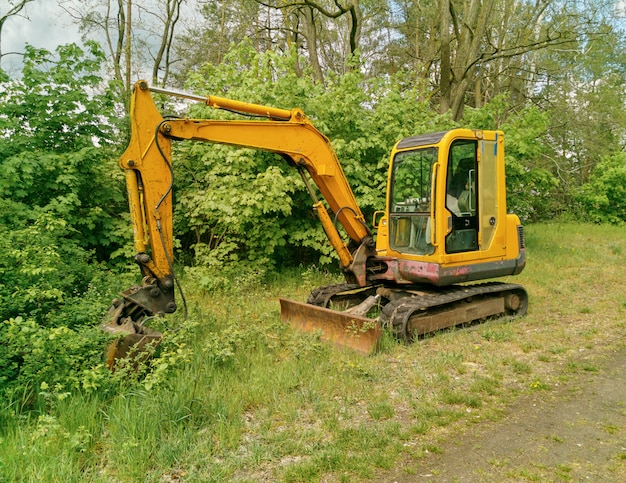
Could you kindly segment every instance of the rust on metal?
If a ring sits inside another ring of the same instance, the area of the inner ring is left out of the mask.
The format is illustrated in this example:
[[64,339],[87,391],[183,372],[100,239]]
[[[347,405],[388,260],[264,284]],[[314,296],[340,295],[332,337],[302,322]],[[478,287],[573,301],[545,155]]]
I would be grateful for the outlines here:
[[360,316],[281,298],[281,319],[297,329],[308,333],[321,332],[321,339],[341,348],[348,348],[364,355],[369,355],[375,352],[378,348],[382,333],[382,329],[379,323],[375,320]]

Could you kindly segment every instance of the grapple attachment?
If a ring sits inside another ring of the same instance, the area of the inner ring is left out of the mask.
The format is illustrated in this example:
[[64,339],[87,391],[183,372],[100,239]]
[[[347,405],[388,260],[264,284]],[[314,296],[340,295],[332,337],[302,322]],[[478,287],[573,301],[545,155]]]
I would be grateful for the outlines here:
[[311,333],[317,331],[321,332],[321,339],[341,348],[348,348],[364,355],[369,355],[375,352],[378,348],[382,333],[382,329],[378,321],[348,312],[341,312],[313,305],[280,298],[281,320],[302,331]]

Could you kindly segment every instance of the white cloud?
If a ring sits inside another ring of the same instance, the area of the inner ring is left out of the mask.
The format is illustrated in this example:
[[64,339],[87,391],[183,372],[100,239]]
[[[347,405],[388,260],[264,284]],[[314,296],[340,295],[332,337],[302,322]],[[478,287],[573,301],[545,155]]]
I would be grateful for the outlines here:
[[[60,8],[56,0],[39,0],[27,4],[21,16],[14,16],[8,19],[3,28],[1,40],[3,53],[15,52],[22,53],[26,44],[52,51],[59,45],[75,42],[80,43],[80,34],[77,26],[73,24],[72,20],[62,8]],[[19,55],[5,55],[2,61],[2,67],[8,71],[19,68],[21,64]]]

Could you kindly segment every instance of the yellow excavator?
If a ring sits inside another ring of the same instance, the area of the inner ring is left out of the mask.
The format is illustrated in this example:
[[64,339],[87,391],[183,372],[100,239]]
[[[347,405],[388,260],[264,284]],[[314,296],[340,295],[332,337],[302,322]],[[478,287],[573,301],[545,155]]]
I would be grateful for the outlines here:
[[[171,156],[172,141],[191,140],[257,149],[276,153],[299,171],[314,203],[312,207],[337,255],[346,283],[313,289],[306,303],[281,299],[281,319],[304,331],[321,331],[322,338],[365,354],[376,351],[384,326],[404,341],[448,327],[506,314],[524,315],[529,301],[522,285],[492,282],[476,284],[464,283],[519,274],[525,266],[524,230],[517,215],[507,213],[505,185],[504,134],[500,131],[460,129],[408,137],[399,141],[391,150],[385,210],[374,213],[375,238],[362,213],[329,139],[317,130],[301,109],[286,110],[213,96],[199,96],[149,86],[145,81],[138,81],[132,92],[130,115],[132,129],[130,143],[118,163],[125,173],[136,252],[135,260],[142,274],[142,283],[127,290],[111,306],[104,330],[123,335],[109,353],[109,364],[135,346],[139,347],[162,336],[143,325],[150,317],[176,312],[173,243],[172,202],[173,170]],[[243,120],[213,120],[163,117],[154,103],[153,93],[183,98],[251,117]],[[338,224],[345,232],[343,240]]]

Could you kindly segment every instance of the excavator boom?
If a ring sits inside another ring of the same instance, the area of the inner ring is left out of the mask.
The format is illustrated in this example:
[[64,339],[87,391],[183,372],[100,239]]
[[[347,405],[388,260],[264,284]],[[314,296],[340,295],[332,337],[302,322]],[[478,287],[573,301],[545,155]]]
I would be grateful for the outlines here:
[[[118,163],[125,173],[136,254],[135,259],[142,271],[142,284],[125,291],[110,310],[106,330],[113,333],[128,333],[142,326],[141,321],[147,317],[174,312],[177,308],[174,297],[172,198],[173,172],[171,161],[171,140],[191,140],[257,149],[277,153],[299,170],[313,199],[313,207],[331,244],[338,255],[341,267],[347,279],[358,284],[366,284],[365,255],[374,253],[374,240],[329,140],[315,128],[300,109],[287,110],[232,100],[214,96],[203,97],[157,88],[150,88],[144,80],[135,84],[131,100],[131,141]],[[204,103],[211,107],[235,112],[246,115],[261,116],[266,120],[214,120],[163,118],[154,103],[152,92],[187,98]],[[350,251],[340,235],[323,202],[318,199],[306,176],[311,179],[350,239],[351,244],[362,249],[355,252]]]

